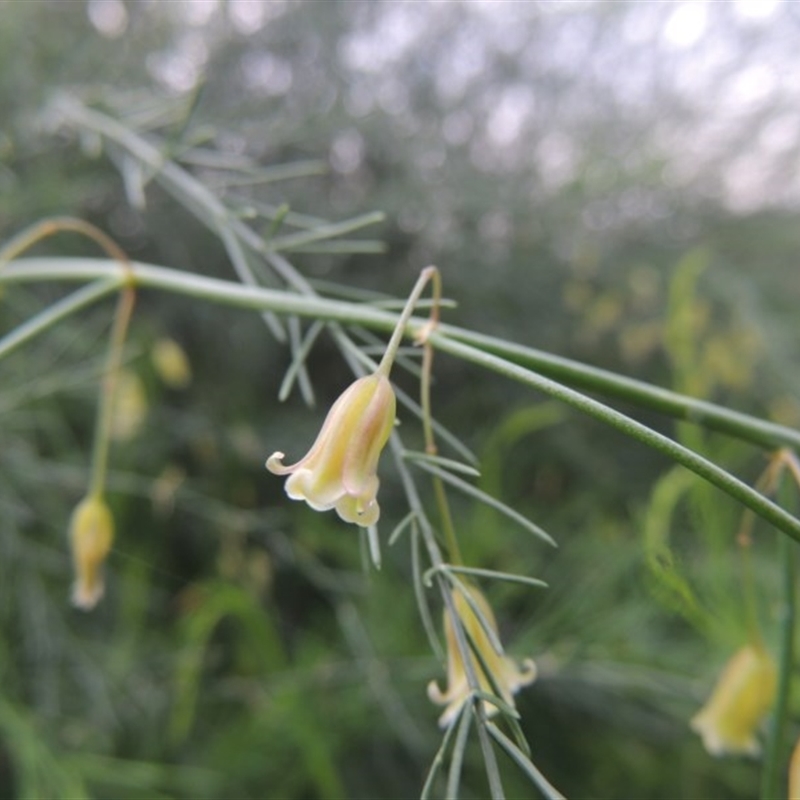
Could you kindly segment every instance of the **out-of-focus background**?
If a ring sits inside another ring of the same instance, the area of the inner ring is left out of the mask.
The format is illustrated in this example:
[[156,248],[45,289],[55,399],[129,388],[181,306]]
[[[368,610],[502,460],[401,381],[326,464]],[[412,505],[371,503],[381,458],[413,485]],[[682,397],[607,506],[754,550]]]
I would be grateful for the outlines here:
[[[136,260],[228,278],[233,274],[222,244],[120,149],[52,121],[53,99],[65,93],[104,110],[157,145],[267,234],[276,215],[305,226],[381,210],[385,221],[357,234],[366,245],[288,253],[291,262],[322,289],[334,283],[404,297],[422,267],[435,262],[457,307],[444,313],[449,322],[598,365],[794,426],[800,422],[799,161],[800,5],[774,0],[642,2],[346,1],[155,0],[0,0],[0,238],[53,213],[85,217],[109,233]],[[4,796],[359,798],[416,796],[441,738],[425,684],[444,677],[422,631],[411,585],[407,541],[385,550],[383,571],[366,574],[353,529],[288,500],[262,463],[276,449],[302,455],[328,404],[349,381],[348,369],[324,335],[307,361],[319,402],[309,410],[297,392],[281,405],[276,393],[290,358],[256,314],[146,291],[138,299],[127,360],[132,425],[112,447],[110,498],[118,525],[105,600],[89,615],[70,608],[66,520],[85,488],[97,384],[112,304],[85,313],[0,362],[0,793]],[[545,592],[508,584],[486,586],[511,653],[537,658],[541,678],[517,697],[536,765],[569,797],[753,797],[759,781],[757,759],[712,759],[687,727],[725,660],[746,638],[734,540],[742,509],[638,444],[495,376],[439,356],[434,410],[483,460],[482,485],[547,528],[561,546],[553,552],[471,501],[455,502],[456,523],[468,563],[538,576],[551,585]],[[754,482],[764,465],[762,454],[748,447],[624,407]],[[755,563],[765,639],[775,640],[774,532],[756,528]],[[8,288],[0,299],[0,331],[18,324],[62,292],[61,287]],[[189,358],[191,381],[170,379],[151,356],[164,339],[175,340]],[[264,183],[218,168],[245,163],[265,168],[297,164],[296,176]],[[381,498],[385,534],[406,514],[390,468]],[[38,253],[97,255],[90,245],[65,235],[36,248]],[[486,795],[478,747],[469,751],[464,797]],[[509,764],[502,764],[509,797],[537,796]],[[417,421],[400,416],[413,441]]]

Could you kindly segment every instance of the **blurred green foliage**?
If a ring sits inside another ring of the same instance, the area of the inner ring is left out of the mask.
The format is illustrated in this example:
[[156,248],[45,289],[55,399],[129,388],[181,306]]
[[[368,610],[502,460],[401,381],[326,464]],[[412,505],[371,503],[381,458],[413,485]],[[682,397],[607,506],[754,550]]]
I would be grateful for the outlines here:
[[[92,220],[138,260],[224,277],[232,274],[222,244],[119,150],[52,124],[47,107],[56,91],[69,90],[169,143],[163,157],[178,159],[230,203],[274,233],[286,208],[308,227],[380,208],[386,253],[293,252],[291,259],[310,279],[401,296],[426,262],[440,264],[447,296],[459,301],[447,320],[626,373],[794,426],[800,421],[798,300],[796,257],[800,243],[790,188],[776,184],[798,141],[756,156],[766,186],[734,192],[747,142],[788,113],[783,94],[717,122],[729,135],[715,151],[680,159],[713,121],[708,102],[747,66],[779,70],[787,48],[778,28],[797,28],[794,9],[759,27],[723,8],[708,10],[718,40],[750,60],[725,62],[705,94],[684,93],[668,76],[692,67],[696,52],[665,45],[669,4],[555,4],[268,3],[0,2],[0,233],[3,239],[40,217],[65,212]],[[125,361],[146,390],[146,415],[137,436],[113,446],[109,490],[118,530],[103,603],[89,616],[70,608],[66,521],[85,487],[98,380],[112,304],[84,313],[3,360],[0,376],[0,795],[17,798],[140,797],[416,797],[441,736],[424,685],[443,674],[420,625],[405,534],[385,555],[381,572],[364,571],[357,535],[333,518],[287,502],[263,466],[265,456],[288,441],[299,453],[350,373],[323,336],[307,359],[318,408],[305,408],[297,391],[281,406],[276,397],[289,357],[256,315],[141,292]],[[710,759],[688,726],[720,667],[745,635],[735,540],[742,510],[700,480],[609,430],[462,363],[437,359],[434,413],[481,455],[481,486],[541,524],[560,544],[551,552],[472,499],[454,498],[456,523],[468,563],[543,578],[547,591],[501,583],[485,587],[514,653],[536,658],[541,677],[517,699],[536,765],[569,797],[753,797],[759,781],[757,761]],[[685,424],[673,428],[679,439],[753,482],[765,464],[755,449]],[[264,168],[316,158],[328,163],[326,174],[249,185],[202,161],[212,154],[223,164],[246,158]],[[771,530],[757,526],[753,555],[763,628],[774,640],[777,569]],[[0,331],[7,332],[60,294],[58,287],[8,288],[0,299]],[[184,391],[163,384],[149,357],[163,335],[182,343],[194,377]],[[469,747],[462,796],[487,796],[478,746]],[[382,532],[388,533],[405,513],[387,466]],[[37,253],[96,254],[88,244],[65,235],[37,247]],[[509,762],[501,762],[508,796],[537,796]],[[663,417],[637,412],[650,426],[673,433]],[[411,443],[418,436],[411,417],[401,418]],[[400,375],[400,385],[415,395],[415,379]]]

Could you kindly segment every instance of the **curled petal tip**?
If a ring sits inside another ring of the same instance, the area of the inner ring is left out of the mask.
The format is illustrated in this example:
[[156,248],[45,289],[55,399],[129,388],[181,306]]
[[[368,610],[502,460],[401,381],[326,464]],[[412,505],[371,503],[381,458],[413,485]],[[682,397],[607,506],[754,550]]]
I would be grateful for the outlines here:
[[276,451],[267,460],[265,466],[271,473],[279,475],[286,474],[289,468],[286,467],[281,463],[285,456],[284,452]]
[[438,684],[435,680],[431,680],[427,687],[427,694],[429,699],[436,704],[443,704],[448,701],[447,695],[441,691]]

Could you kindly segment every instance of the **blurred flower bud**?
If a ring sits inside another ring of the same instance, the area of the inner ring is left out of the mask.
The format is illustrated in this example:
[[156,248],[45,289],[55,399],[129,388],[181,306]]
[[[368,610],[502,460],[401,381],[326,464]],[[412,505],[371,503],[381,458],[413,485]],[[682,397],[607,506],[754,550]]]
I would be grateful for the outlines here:
[[121,369],[118,375],[113,407],[110,436],[117,441],[128,441],[135,437],[142,427],[147,411],[148,404],[143,384],[137,373],[128,369]]
[[775,698],[777,677],[774,661],[761,646],[747,645],[736,652],[724,668],[708,702],[691,721],[691,728],[701,735],[706,750],[712,755],[737,754],[756,755],[761,751],[756,735],[759,726],[771,707]]
[[72,594],[72,603],[83,610],[91,610],[103,595],[104,585],[102,574],[102,567],[111,547],[114,534],[114,522],[109,508],[101,497],[91,495],[84,498],[76,507],[70,520],[69,535],[74,566],[75,578]]
[[[465,631],[480,654],[481,659],[491,673],[492,680],[500,691],[501,697],[509,706],[514,707],[513,695],[521,688],[532,683],[536,675],[536,667],[532,659],[525,659],[521,670],[512,658],[497,654],[480,620],[461,591],[454,589],[451,593],[456,612]],[[440,727],[446,728],[455,720],[464,702],[472,696],[462,652],[457,640],[451,615],[446,607],[444,614],[444,622],[447,650],[447,670],[448,684],[446,692],[442,692],[434,680],[428,686],[428,697],[435,703],[447,706],[439,720]],[[493,631],[497,633],[497,624],[491,608],[482,593],[474,587],[468,587],[470,595]],[[474,653],[470,652],[471,663],[482,691],[496,693]],[[483,705],[488,716],[497,714],[498,708],[486,700]]]
[[169,387],[173,389],[184,389],[191,383],[192,375],[188,358],[182,347],[173,339],[165,337],[156,341],[151,352],[151,360],[160,379]]
[[304,458],[292,466],[284,466],[281,462],[285,454],[277,452],[270,456],[266,464],[268,470],[277,475],[289,475],[285,488],[289,498],[306,501],[313,509],[322,511],[334,508],[343,520],[367,527],[376,523],[379,517],[379,508],[376,497],[379,485],[377,467],[380,454],[388,439],[394,424],[396,404],[394,392],[388,379],[380,372],[357,380],[339,397],[330,410],[315,443]]

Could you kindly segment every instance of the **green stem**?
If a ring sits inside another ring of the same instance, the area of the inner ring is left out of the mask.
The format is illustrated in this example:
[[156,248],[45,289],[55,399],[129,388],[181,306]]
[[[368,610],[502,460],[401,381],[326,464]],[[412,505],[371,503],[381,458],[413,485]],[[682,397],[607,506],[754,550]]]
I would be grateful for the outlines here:
[[109,294],[118,290],[124,281],[121,277],[112,277],[99,280],[79,289],[48,307],[17,327],[0,339],[0,358],[4,357],[39,334],[54,326],[64,319],[88,306]]
[[660,452],[691,470],[727,493],[793,539],[800,542],[800,520],[746,484],[712,462],[680,444],[594,399],[496,356],[446,338],[437,333],[431,336],[432,343],[439,349],[520,382],[545,393],[590,416],[602,421]]
[[568,384],[573,387],[620,399],[650,410],[771,449],[785,444],[800,448],[800,431],[761,419],[635,379],[553,354],[476,332],[442,325],[439,333],[499,356],[520,366],[527,367],[545,376]]
[[[571,385],[621,399],[674,418],[687,421],[769,449],[786,445],[800,449],[800,431],[636,380],[554,355],[447,324],[437,326],[439,341],[444,337],[464,343],[520,366],[527,366],[552,379],[562,380]],[[236,307],[258,310],[274,310],[287,314],[362,325],[376,330],[391,331],[396,327],[398,317],[393,313],[364,304],[297,294],[241,284],[135,262],[132,266],[137,284]],[[99,259],[77,258],[25,258],[0,270],[0,282],[47,281],[53,280],[84,281],[108,276],[115,262]],[[410,318],[408,325],[410,334],[423,329],[426,323],[424,319]]]
[[438,270],[434,267],[426,267],[421,273],[407,300],[402,312],[396,323],[391,337],[377,371],[388,378],[403,337],[406,333],[406,329],[413,313],[415,306],[428,282],[435,277],[438,279]]
[[[782,566],[782,587],[781,632],[777,694],[768,735],[761,786],[761,800],[780,800],[784,795],[781,786],[781,777],[785,771],[784,755],[794,657],[794,635],[796,619],[796,545],[785,537],[780,537],[778,543],[778,556]],[[780,500],[785,506],[793,507],[795,498],[791,481],[784,474],[779,491]]]
[[[457,335],[471,333],[442,324],[430,338],[431,344],[437,349],[504,375],[548,394],[614,427],[663,453],[720,488],[792,538],[800,542],[800,521],[747,485],[689,449],[593,399],[511,362],[456,340]],[[298,295],[294,293],[252,287],[164,268],[133,263],[132,280],[136,285],[157,288],[228,305],[362,325],[379,330],[395,329],[397,316],[365,305]],[[784,445],[800,447],[800,432],[792,429],[678,395],[684,408],[698,404],[714,409],[714,414],[700,414],[690,417],[697,423],[767,447]],[[118,268],[114,261],[95,259],[35,259],[31,258],[7,265],[0,273],[0,283],[52,280],[79,281],[107,277]],[[408,323],[409,333],[424,331],[427,321],[413,318]],[[658,410],[664,409],[639,396],[640,405]]]
[[[764,648],[764,643],[759,624],[757,591],[753,566],[752,545],[749,536],[746,542],[740,540],[738,544],[739,548],[742,592],[744,611],[749,640],[754,646]],[[754,516],[748,508],[745,512],[753,521]],[[786,537],[781,537],[784,541]]]
[[[633,379],[531,348],[451,326],[440,326],[439,332],[561,381],[576,387],[619,398],[679,419],[687,420],[708,429],[723,432],[770,449],[786,444],[800,449],[800,432]],[[216,234],[222,221],[248,246],[265,257],[275,271],[293,288],[308,295],[313,294],[310,283],[271,248],[270,244],[240,220],[232,217],[223,203],[206,187],[187,172],[165,157],[162,151],[115,119],[87,107],[71,95],[60,93],[55,96],[50,109],[55,116],[79,128],[87,129],[110,139],[148,167],[165,189],[194,211],[203,222]],[[373,326],[386,330],[393,329],[396,318],[384,317],[381,323]],[[356,315],[350,319],[366,325],[370,323]],[[256,282],[246,273],[242,279],[251,284]]]
[[132,286],[126,286],[120,295],[109,344],[106,366],[100,390],[99,411],[97,415],[91,463],[91,472],[87,496],[98,497],[102,495],[106,478],[116,388],[120,371],[125,338],[132,313],[135,299],[135,291]]
[[12,347],[30,338],[55,320],[63,318],[93,301],[106,292],[113,279],[122,287],[109,346],[106,368],[100,390],[99,412],[97,416],[92,458],[92,467],[87,496],[101,497],[106,475],[115,390],[121,363],[123,345],[135,298],[135,280],[128,257],[115,241],[94,225],[78,218],[60,216],[41,220],[18,233],[0,249],[0,275],[7,269],[10,261],[39,241],[62,232],[78,233],[96,242],[113,260],[116,267],[114,274],[106,276],[106,281],[98,287],[85,288],[50,309],[50,314],[44,314],[44,324],[23,326],[21,337],[18,328],[16,337],[11,339]]
[[[434,434],[430,392],[434,351],[428,339],[430,333],[438,325],[441,296],[441,279],[439,271],[434,269],[431,275],[433,283],[433,304],[423,343],[424,350],[420,384],[420,404],[422,411],[422,420],[425,450],[428,455],[435,456],[438,451]],[[432,482],[435,499],[451,563],[462,566],[463,560],[457,539],[451,512],[443,482],[438,475],[432,475]]]

